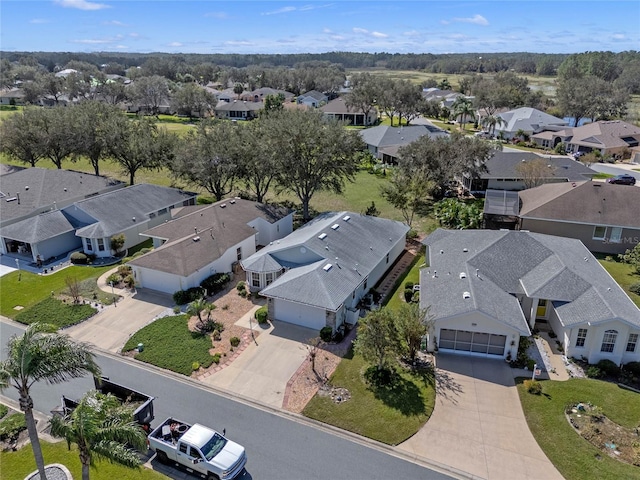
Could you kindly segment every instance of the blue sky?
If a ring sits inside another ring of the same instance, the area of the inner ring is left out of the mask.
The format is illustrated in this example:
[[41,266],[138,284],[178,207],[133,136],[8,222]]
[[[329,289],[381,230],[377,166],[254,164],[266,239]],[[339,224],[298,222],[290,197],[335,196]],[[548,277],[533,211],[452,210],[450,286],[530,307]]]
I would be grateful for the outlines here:
[[607,50],[613,51],[640,50],[640,2],[636,0],[611,1],[579,0],[498,1],[362,0],[219,1],[214,0],[3,0],[0,4],[0,49],[7,51],[55,51],[88,52],[98,51],[196,53],[314,53],[336,51],[420,53],[511,52],[567,53]]

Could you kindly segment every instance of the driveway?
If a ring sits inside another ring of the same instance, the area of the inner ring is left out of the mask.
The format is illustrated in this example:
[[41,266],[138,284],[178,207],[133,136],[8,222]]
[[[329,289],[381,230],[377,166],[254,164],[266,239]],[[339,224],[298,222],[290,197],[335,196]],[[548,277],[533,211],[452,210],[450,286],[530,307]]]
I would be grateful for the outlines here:
[[[201,380],[203,383],[235,393],[261,403],[280,409],[282,406],[287,383],[307,357],[308,352],[306,346],[307,340],[318,335],[318,331],[278,321],[268,328],[257,327],[254,320],[252,327],[260,332],[254,343],[249,344],[245,350],[232,362],[217,372]],[[247,317],[236,324],[248,323],[242,326],[249,327]]]
[[138,291],[132,296],[126,296],[116,304],[104,307],[99,313],[88,320],[65,330],[65,333],[79,341],[90,343],[101,349],[119,353],[124,345],[131,335],[150,323],[160,314],[171,309],[174,303],[170,296],[154,291]]
[[540,449],[529,430],[520,404],[511,369],[503,361],[439,353],[437,357],[437,392],[435,409],[429,421],[416,435],[398,446],[399,449],[435,462],[448,465],[482,479],[493,480],[559,480],[563,478]]

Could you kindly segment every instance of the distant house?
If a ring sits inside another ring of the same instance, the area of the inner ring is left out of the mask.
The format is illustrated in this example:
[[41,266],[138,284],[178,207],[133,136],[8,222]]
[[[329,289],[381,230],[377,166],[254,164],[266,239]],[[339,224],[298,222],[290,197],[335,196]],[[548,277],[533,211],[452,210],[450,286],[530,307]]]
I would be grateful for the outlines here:
[[521,171],[517,167],[527,162],[543,160],[551,167],[552,172],[548,177],[537,179],[543,183],[574,182],[579,182],[591,179],[597,172],[566,156],[559,156],[541,155],[531,152],[515,152],[497,151],[486,163],[487,171],[481,173],[479,178],[473,179],[467,174],[463,179],[463,187],[471,192],[483,192],[487,190],[509,190],[514,191],[526,189],[526,184]]
[[521,336],[529,336],[533,328],[554,330],[568,357],[584,358],[592,365],[607,358],[617,365],[640,360],[640,310],[579,240],[523,231],[469,230],[454,231],[438,229],[423,241],[427,249],[428,267],[422,269],[420,275],[421,294],[420,303],[423,308],[430,307],[430,314],[434,315],[434,326],[429,335],[428,348],[457,354],[498,358],[515,358]]
[[295,96],[293,93],[283,90],[274,89],[269,87],[262,87],[250,92],[251,99],[255,102],[263,102],[266,97],[270,95],[275,96],[282,94],[286,102],[290,102]]
[[13,88],[9,89],[0,91],[0,105],[24,105],[24,97],[25,95],[23,90],[19,88]]
[[328,97],[324,94],[315,90],[311,90],[302,94],[297,97],[297,103],[306,105],[309,107],[317,108],[328,102]]
[[235,100],[228,102],[223,100],[218,103],[214,109],[216,118],[232,120],[250,120],[256,118],[263,107],[263,104],[258,102]]
[[242,262],[249,288],[268,298],[269,318],[318,330],[328,325],[335,331],[345,323],[354,324],[359,316],[359,302],[379,281],[405,248],[405,237],[410,227],[400,222],[348,212],[330,212],[319,216],[281,240],[273,242]]
[[524,107],[498,114],[504,123],[495,125],[495,135],[503,134],[502,137],[508,140],[516,137],[517,132],[522,131],[529,137],[535,134],[546,130],[562,128],[567,125],[566,121],[531,107]]
[[518,214],[519,218],[519,229],[578,239],[592,252],[615,254],[623,253],[628,249],[633,249],[640,240],[640,216],[637,209],[640,204],[640,188],[624,187],[596,181],[576,183],[550,184],[519,192],[520,206]]
[[425,100],[429,102],[435,102],[439,103],[441,107],[451,109],[456,100],[460,97],[465,97],[465,95],[461,93],[450,90],[442,90],[438,88],[433,87],[429,88],[423,89],[422,95]]
[[206,278],[214,274],[234,271],[239,262],[255,253],[257,248],[276,241],[292,232],[292,211],[246,200],[236,198],[221,201],[210,205],[186,207],[176,212],[171,220],[142,233],[143,236],[153,238],[155,250],[130,261],[138,286],[169,293],[198,286]]
[[370,153],[385,163],[397,163],[398,155],[398,149],[409,144],[426,135],[432,138],[447,136],[447,132],[436,127],[431,124],[419,125],[396,127],[381,125],[359,131],[360,136],[367,146]]
[[343,97],[338,97],[319,108],[324,114],[325,117],[343,121],[354,126],[370,126],[375,124],[378,119],[378,110],[374,107],[366,114],[361,110],[356,109],[352,107],[348,107]]
[[562,143],[568,153],[598,151],[603,155],[611,155],[620,154],[626,149],[640,151],[640,127],[631,124],[620,120],[600,121],[573,128],[567,128],[557,131],[545,132],[531,136],[533,141],[546,148],[555,148],[558,144]]

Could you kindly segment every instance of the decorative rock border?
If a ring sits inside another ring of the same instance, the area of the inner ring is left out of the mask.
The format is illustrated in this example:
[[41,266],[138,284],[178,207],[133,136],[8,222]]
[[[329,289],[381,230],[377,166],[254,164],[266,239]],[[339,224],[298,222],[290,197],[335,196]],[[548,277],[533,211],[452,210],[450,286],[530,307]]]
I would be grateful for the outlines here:
[[[61,464],[50,464],[45,466],[45,470],[46,480],[74,480],[70,472],[67,467]],[[26,477],[25,476],[25,480],[37,480],[41,478],[37,470],[31,473]]]

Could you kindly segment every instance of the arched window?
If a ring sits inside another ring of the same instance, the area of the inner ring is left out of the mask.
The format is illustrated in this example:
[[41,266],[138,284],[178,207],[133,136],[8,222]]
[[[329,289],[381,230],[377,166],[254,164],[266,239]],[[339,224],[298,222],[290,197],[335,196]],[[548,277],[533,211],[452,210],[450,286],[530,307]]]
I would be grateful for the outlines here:
[[616,330],[607,330],[604,334],[602,343],[601,348],[601,352],[610,353],[614,351],[616,341],[618,333]]

